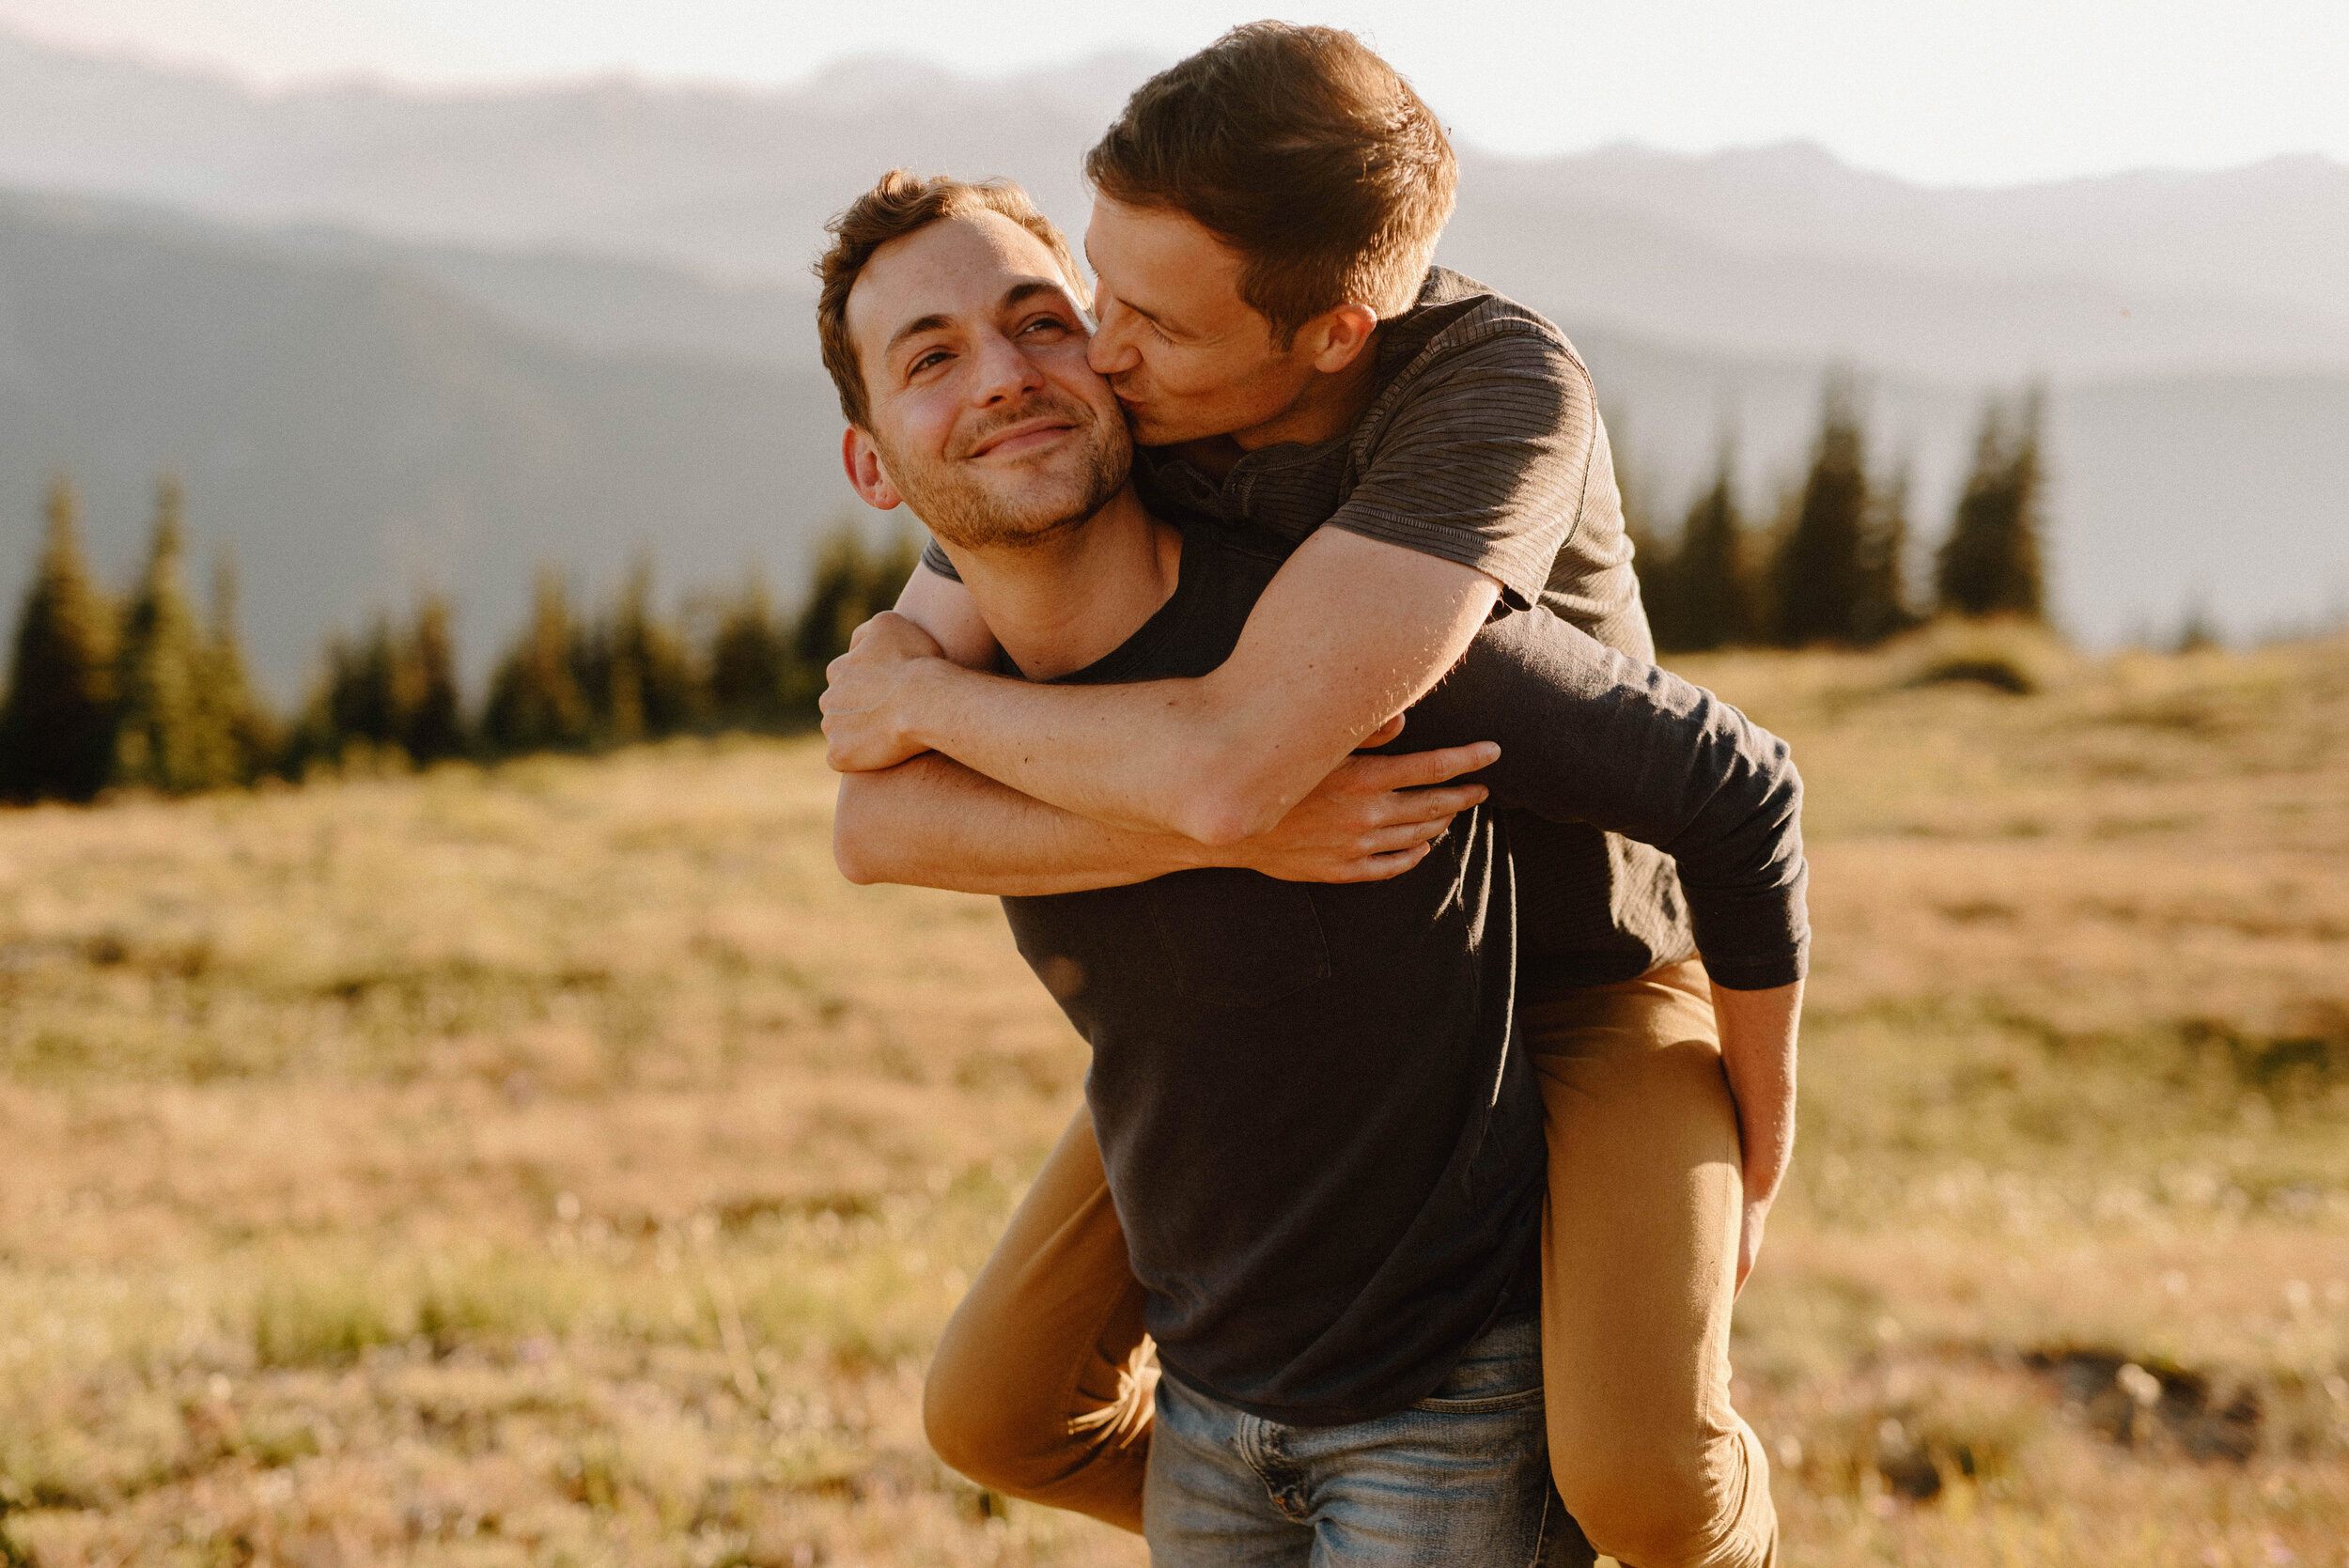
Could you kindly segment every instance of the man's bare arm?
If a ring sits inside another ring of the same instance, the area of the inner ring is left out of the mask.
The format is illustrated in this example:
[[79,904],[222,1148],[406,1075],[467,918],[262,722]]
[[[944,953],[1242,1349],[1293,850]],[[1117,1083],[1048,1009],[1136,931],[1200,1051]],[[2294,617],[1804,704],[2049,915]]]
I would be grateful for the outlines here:
[[1112,828],[1035,801],[936,753],[926,753],[888,769],[842,776],[835,813],[833,844],[836,862],[847,879],[861,884],[890,882],[1011,896],[1060,893],[1127,883],[1204,864],[1205,846],[1170,835],[1147,835]]
[[1790,1162],[1795,1137],[1797,1036],[1803,984],[1757,990],[1735,990],[1714,985],[1712,994],[1721,1037],[1724,1066],[1735,1102],[1741,1136],[1745,1209],[1735,1282],[1741,1289],[1759,1252],[1768,1212]]
[[929,647],[930,639],[886,616],[868,624],[850,653],[833,663],[823,706],[832,765],[846,772],[886,768],[932,749],[1026,795],[1103,823],[1227,846],[1268,831],[1389,717],[1408,707],[1451,668],[1490,613],[1499,586],[1477,569],[1326,526],[1297,550],[1259,599],[1229,660],[1206,676],[1120,686],[1069,687],[1029,684],[960,667]]
[[997,659],[998,645],[968,588],[961,582],[934,572],[926,566],[917,566],[896,600],[895,613],[912,621],[934,640],[944,657],[958,666],[977,670],[992,669]]
[[1443,782],[1490,765],[1494,748],[1470,745],[1395,756],[1349,758],[1268,832],[1234,846],[1211,848],[1188,839],[1110,827],[1034,800],[934,753],[888,769],[843,776],[835,816],[834,856],[844,875],[857,883],[892,882],[1001,895],[1040,895],[1129,884],[1180,870],[1211,865],[1245,867],[1285,880],[1340,883],[1386,879],[1416,866],[1455,814],[1485,800],[1485,786]]
[[[1482,785],[1445,786],[1454,776],[1490,765],[1493,749],[1470,745],[1399,757],[1346,759],[1268,832],[1213,853],[1190,839],[1111,827],[1036,800],[933,753],[889,769],[843,775],[834,827],[835,858],[845,876],[859,883],[895,882],[1004,895],[1054,893],[1125,884],[1206,864],[1240,865],[1289,880],[1345,882],[1384,879],[1415,865],[1453,815],[1486,798]],[[935,654],[970,668],[992,663],[996,644],[963,584],[919,568],[900,597],[897,612],[931,634]],[[1401,725],[1399,719],[1366,738],[1374,745],[1392,738]]]

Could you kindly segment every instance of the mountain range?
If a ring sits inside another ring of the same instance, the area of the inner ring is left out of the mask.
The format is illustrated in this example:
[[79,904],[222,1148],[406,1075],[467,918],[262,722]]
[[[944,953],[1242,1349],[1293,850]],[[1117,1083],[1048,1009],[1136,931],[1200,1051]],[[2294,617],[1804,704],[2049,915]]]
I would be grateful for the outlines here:
[[142,546],[156,474],[173,471],[184,481],[196,538],[234,555],[255,663],[281,695],[291,695],[325,630],[434,585],[457,597],[461,644],[474,674],[521,616],[536,567],[558,562],[586,582],[610,582],[637,552],[649,550],[668,585],[731,586],[762,559],[783,587],[798,580],[807,538],[850,501],[836,476],[837,406],[828,382],[806,373],[655,351],[597,353],[513,323],[412,270],[387,261],[321,256],[179,220],[144,224],[54,197],[0,201],[0,482],[7,485],[0,560],[9,596],[30,558],[39,491],[51,473],[70,473],[83,492],[94,552],[117,582],[127,580]]
[[[298,681],[320,629],[430,579],[459,591],[471,664],[519,614],[534,562],[552,558],[598,582],[649,547],[670,583],[719,584],[762,557],[787,588],[812,535],[853,505],[834,472],[837,414],[815,360],[807,269],[826,216],[890,163],[1019,178],[1066,225],[1082,224],[1077,157],[1153,61],[1124,57],[984,83],[898,61],[855,61],[786,91],[599,82],[500,93],[425,94],[355,83],[269,95],[196,73],[55,51],[1,33],[0,237],[0,591],[14,596],[41,476],[62,467],[82,479],[101,555],[126,566],[159,468],[186,477],[200,536],[235,545],[257,662],[283,691]],[[2049,383],[2056,594],[2067,624],[2095,642],[2172,624],[2190,599],[2247,633],[2336,611],[2349,580],[2349,168],[2308,157],[2210,175],[2135,174],[1995,192],[1919,188],[1792,145],[1691,158],[1622,147],[1547,161],[1464,153],[1461,203],[1439,256],[1561,320],[1593,365],[1629,479],[1668,519],[1733,436],[1750,505],[1765,512],[1799,466],[1826,367],[1853,366],[1866,387],[1880,467],[1906,467],[1925,542],[1942,527],[1985,390]]]

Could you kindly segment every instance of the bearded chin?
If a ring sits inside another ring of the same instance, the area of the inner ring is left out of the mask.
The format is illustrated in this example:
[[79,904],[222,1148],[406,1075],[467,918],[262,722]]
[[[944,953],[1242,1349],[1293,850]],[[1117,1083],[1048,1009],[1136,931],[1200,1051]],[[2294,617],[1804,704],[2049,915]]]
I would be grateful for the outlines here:
[[1023,505],[1021,497],[1005,498],[975,484],[948,481],[920,487],[924,493],[905,497],[930,532],[949,545],[971,550],[1011,550],[1031,548],[1051,542],[1081,527],[1116,494],[1126,481],[1130,464],[1130,448],[1126,442],[1102,441],[1097,427],[1087,445],[1083,482],[1078,493],[1048,501],[1041,498]]

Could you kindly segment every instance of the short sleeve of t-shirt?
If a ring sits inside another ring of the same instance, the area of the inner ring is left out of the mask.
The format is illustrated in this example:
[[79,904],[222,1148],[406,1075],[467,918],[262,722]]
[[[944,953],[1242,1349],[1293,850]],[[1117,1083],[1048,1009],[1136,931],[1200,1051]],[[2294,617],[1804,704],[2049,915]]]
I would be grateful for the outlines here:
[[1514,318],[1478,327],[1462,324],[1470,340],[1455,344],[1446,333],[1427,352],[1429,363],[1402,373],[1355,434],[1358,480],[1329,521],[1336,527],[1471,567],[1498,580],[1515,609],[1537,603],[1581,521],[1599,427],[1594,389],[1586,371],[1562,342]]
[[926,544],[921,555],[921,565],[939,575],[955,582],[960,582],[959,573],[936,539],[932,536]]

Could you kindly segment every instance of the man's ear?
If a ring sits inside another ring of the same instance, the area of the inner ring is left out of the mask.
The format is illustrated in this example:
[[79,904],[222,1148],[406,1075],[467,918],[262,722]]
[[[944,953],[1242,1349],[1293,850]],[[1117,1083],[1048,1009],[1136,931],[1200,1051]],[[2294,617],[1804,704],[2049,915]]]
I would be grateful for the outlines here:
[[842,458],[845,471],[851,486],[867,505],[881,510],[893,509],[901,505],[903,499],[886,474],[877,448],[866,431],[852,424],[843,432]]
[[1324,374],[1334,374],[1350,366],[1369,345],[1378,323],[1375,311],[1359,303],[1345,303],[1310,320],[1299,332],[1299,344],[1308,349],[1312,367]]

